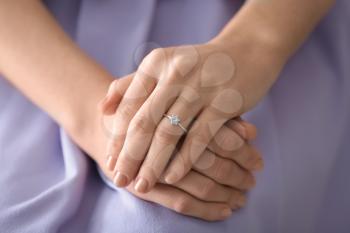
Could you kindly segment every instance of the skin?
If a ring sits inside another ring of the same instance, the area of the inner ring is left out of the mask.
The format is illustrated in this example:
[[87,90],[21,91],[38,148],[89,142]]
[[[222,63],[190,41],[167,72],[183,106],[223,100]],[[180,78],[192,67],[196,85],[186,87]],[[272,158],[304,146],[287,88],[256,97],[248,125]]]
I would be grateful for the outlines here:
[[[38,0],[5,0],[0,2],[0,72],[16,87],[60,124],[71,136],[73,140],[95,160],[111,178],[111,174],[105,166],[105,145],[108,139],[101,128],[100,117],[95,108],[99,101],[105,94],[112,81],[113,77],[87,56],[72,42],[58,26],[56,22]],[[231,115],[229,119],[254,106],[273,83],[288,58],[299,46],[330,7],[334,1],[328,0],[315,0],[311,1],[295,0],[249,0],[245,5],[221,33],[211,41],[203,45],[198,45],[195,50],[202,55],[208,57],[213,53],[224,50],[229,52],[237,70],[236,77],[238,81],[231,85],[246,97],[243,110]],[[139,193],[134,191],[132,185],[127,187],[129,191],[141,198],[158,203],[181,213],[209,220],[222,220],[230,214],[230,206],[228,202],[211,202],[189,191],[197,182],[194,176],[189,176],[189,180],[195,181],[186,188],[178,183],[173,185],[158,183],[147,193]],[[158,85],[160,79],[156,79],[153,85]],[[198,150],[194,157],[201,158]],[[186,73],[186,69],[180,68],[180,72]],[[171,80],[166,75],[162,80]],[[135,83],[143,79],[135,78]],[[205,190],[217,190],[217,187]],[[251,93],[258,91],[257,96]],[[187,84],[185,80],[179,84]],[[147,94],[153,93],[153,88]],[[208,177],[202,175],[203,180]],[[213,183],[220,187],[220,183]],[[212,194],[211,199],[217,196]]]
[[[81,51],[69,38],[57,24],[54,19],[39,0],[5,0],[0,2],[0,73],[35,104],[49,114],[71,137],[102,169],[108,177],[113,178],[113,174],[107,167],[105,163],[105,146],[108,142],[109,138],[101,124],[101,114],[96,107],[107,91],[114,78],[93,60]],[[167,184],[161,179],[149,193],[140,193],[135,191],[132,184],[127,188],[130,192],[143,199],[159,204],[183,214],[200,218],[211,221],[224,219],[231,215],[233,209],[243,206],[246,201],[242,191],[233,187],[241,185],[241,190],[250,188],[254,182],[251,171],[237,167],[237,163],[232,159],[222,157],[217,155],[238,156],[243,155],[251,161],[261,161],[256,165],[252,166],[252,169],[263,167],[260,156],[249,143],[256,135],[256,128],[249,123],[236,119],[242,127],[228,123],[221,129],[226,130],[221,137],[231,139],[242,140],[242,148],[251,148],[250,153],[245,150],[231,151],[222,151],[221,147],[228,148],[224,145],[218,145],[214,141],[209,148],[212,153],[202,158],[202,160],[208,159],[215,162],[210,167],[204,168],[199,163],[183,179],[172,185]],[[225,181],[239,171],[249,179],[244,179],[249,185],[244,182],[232,184]],[[118,84],[125,92],[132,80],[133,75],[119,79]],[[227,144],[233,144],[228,139]],[[220,169],[223,165],[227,169]]]
[[[230,120],[252,109],[268,92],[277,79],[278,75],[287,61],[294,53],[333,4],[334,0],[314,0],[310,1],[298,0],[249,0],[215,39],[203,44],[156,49],[144,58],[138,69],[132,82],[118,106],[115,117],[116,122],[124,122],[124,127],[115,128],[113,146],[108,153],[110,161],[117,162],[109,166],[114,168],[115,175],[114,182],[118,187],[128,186],[132,180],[136,180],[135,188],[143,194],[151,190],[161,175],[169,185],[176,183],[186,175],[201,157],[224,124]],[[187,132],[176,126],[170,124],[166,115],[178,115]],[[181,147],[175,150],[179,139],[183,140]],[[236,159],[235,162],[245,168],[250,168]]]

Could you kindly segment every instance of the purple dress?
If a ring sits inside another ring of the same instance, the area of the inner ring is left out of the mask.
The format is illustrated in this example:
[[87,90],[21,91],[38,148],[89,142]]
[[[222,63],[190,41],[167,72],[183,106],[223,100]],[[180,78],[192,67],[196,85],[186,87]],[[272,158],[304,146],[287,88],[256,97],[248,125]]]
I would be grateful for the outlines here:
[[[155,204],[143,201],[123,190],[113,190],[106,185],[98,174],[96,167],[67,136],[65,132],[4,79],[0,77],[0,233],[27,233],[76,232],[108,233],[112,232],[129,233],[190,233],[194,232],[251,233],[324,233],[329,232],[350,233],[350,142],[350,26],[350,1],[338,0],[335,6],[296,55],[290,60],[279,80],[261,104],[245,117],[260,128],[257,144],[263,153],[266,166],[263,172],[258,175],[257,187],[250,193],[247,207],[238,212],[226,221],[211,223],[181,215]],[[116,76],[122,76],[135,70],[142,55],[147,51],[146,47],[179,45],[205,42],[217,34],[239,8],[242,2],[221,0],[47,0],[47,6],[67,32],[88,53]]]

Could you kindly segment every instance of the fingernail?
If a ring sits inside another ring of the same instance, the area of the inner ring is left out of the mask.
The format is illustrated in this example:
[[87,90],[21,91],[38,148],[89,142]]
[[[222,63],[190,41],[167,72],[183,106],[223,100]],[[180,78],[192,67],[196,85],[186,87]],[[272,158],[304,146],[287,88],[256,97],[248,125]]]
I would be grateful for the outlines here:
[[146,179],[142,178],[138,178],[136,183],[134,187],[137,192],[144,193],[147,191],[148,185],[148,181]]
[[178,177],[175,173],[171,172],[172,173],[168,173],[165,177],[165,182],[169,184],[175,184],[173,183],[177,182]]
[[256,171],[261,171],[263,169],[264,165],[262,160],[260,159],[258,160],[253,164],[252,169]]
[[245,128],[242,124],[237,121],[234,121],[233,125],[234,129],[242,138],[246,139],[247,137],[246,129]]
[[245,206],[246,202],[246,197],[242,195],[239,195],[237,199],[237,204],[239,208],[241,208]]
[[106,163],[107,168],[111,171],[114,169],[113,157],[112,156],[108,156]]
[[127,185],[128,181],[128,180],[127,176],[126,176],[118,171],[115,176],[114,180],[114,184],[119,187],[123,187]]
[[233,211],[229,208],[224,208],[221,212],[221,216],[224,218],[226,218],[230,216],[231,216],[232,212]]

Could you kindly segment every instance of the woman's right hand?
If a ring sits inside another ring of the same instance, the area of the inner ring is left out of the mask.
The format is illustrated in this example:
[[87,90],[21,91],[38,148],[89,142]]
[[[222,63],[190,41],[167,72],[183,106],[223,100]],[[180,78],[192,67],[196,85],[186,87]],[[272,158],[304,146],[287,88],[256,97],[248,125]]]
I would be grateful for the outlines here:
[[[253,176],[247,171],[241,174],[241,169],[232,161],[221,158],[212,152],[204,156],[195,164],[193,169],[182,179],[178,182],[172,185],[167,184],[161,180],[156,186],[146,193],[137,192],[134,188],[134,182],[127,186],[127,190],[142,199],[156,203],[182,214],[199,218],[209,221],[213,221],[224,220],[232,214],[232,210],[236,210],[242,207],[246,204],[246,199],[244,189],[248,190],[254,186],[255,182]],[[245,138],[245,145],[241,147],[240,151],[232,154],[234,156],[244,156],[249,158],[251,153],[257,153],[253,147],[244,149],[245,147],[249,145],[248,141],[254,139],[256,134],[256,128],[252,125],[244,121],[238,120],[247,132]],[[237,134],[235,124],[231,121],[232,128],[228,128],[229,131],[223,131],[226,136],[231,133]],[[231,144],[236,138],[231,136],[225,143]],[[242,174],[247,174],[246,179],[239,180]],[[237,180],[241,185],[241,190],[237,189]]]

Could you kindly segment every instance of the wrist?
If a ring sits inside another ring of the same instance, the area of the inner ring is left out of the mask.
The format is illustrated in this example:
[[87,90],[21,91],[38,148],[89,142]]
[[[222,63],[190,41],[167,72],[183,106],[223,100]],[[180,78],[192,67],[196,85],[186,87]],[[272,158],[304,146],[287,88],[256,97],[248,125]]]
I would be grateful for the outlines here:
[[261,53],[268,54],[266,57],[284,62],[285,63],[294,52],[299,44],[294,40],[289,38],[286,32],[284,31],[261,12],[261,9],[253,3],[246,3],[233,19],[229,22],[219,34],[209,42],[224,46],[229,52],[231,49],[235,50],[238,45],[247,52],[251,52],[255,51]]
[[83,138],[90,137],[94,134],[96,130],[98,130],[101,115],[97,108],[97,106],[101,99],[106,95],[108,88],[110,84],[114,79],[111,77],[104,76],[106,77],[99,79],[95,86],[93,84],[93,89],[88,92],[83,92],[79,100],[73,100],[72,103],[73,107],[71,112],[67,113],[67,116],[62,124],[65,129],[76,142],[80,145]]
[[256,25],[250,21],[252,19],[248,17],[245,24],[239,16],[229,23],[224,30],[208,43],[208,44],[217,51],[225,53],[231,57],[235,65],[236,77],[232,83],[233,87],[241,93],[245,101],[242,109],[242,113],[248,111],[258,103],[277,79],[279,74],[290,56],[291,50],[282,43],[282,38],[278,34],[267,27]]
[[236,52],[243,49],[242,53],[251,54],[256,54],[260,56],[264,55],[265,59],[272,60],[284,64],[288,59],[291,53],[284,47],[280,37],[275,32],[271,32],[271,30],[263,28],[241,28],[237,26],[229,31],[224,30],[208,43],[213,44],[223,48],[226,52],[232,52],[233,57]]

